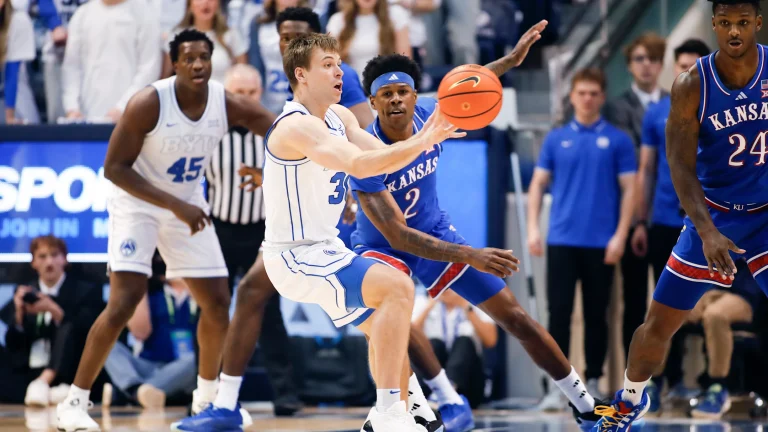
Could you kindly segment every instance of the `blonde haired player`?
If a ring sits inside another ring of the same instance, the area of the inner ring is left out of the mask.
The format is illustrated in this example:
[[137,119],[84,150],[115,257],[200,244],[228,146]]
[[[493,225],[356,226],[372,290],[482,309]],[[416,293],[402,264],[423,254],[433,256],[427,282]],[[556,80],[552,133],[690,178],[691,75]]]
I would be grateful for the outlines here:
[[[343,75],[337,40],[327,35],[309,34],[292,41],[284,55],[284,67],[295,95],[294,101],[288,103],[266,136],[267,157],[264,169],[263,193],[267,211],[264,262],[269,277],[280,294],[294,301],[319,304],[338,327],[353,323],[368,336],[370,343],[371,371],[377,386],[377,401],[364,427],[366,431],[423,432],[406,410],[407,391],[410,370],[407,360],[407,346],[414,295],[413,283],[406,275],[390,267],[356,255],[338,239],[336,226],[344,206],[348,176],[365,177],[386,173],[404,167],[422,152],[429,151],[445,139],[464,137],[436,110],[422,131],[406,141],[388,147],[363,130],[350,110],[339,105]],[[237,411],[214,406],[197,416],[186,419],[173,426],[178,430],[199,431],[242,427]],[[218,393],[226,392],[236,399],[239,382],[230,388],[223,376]]]

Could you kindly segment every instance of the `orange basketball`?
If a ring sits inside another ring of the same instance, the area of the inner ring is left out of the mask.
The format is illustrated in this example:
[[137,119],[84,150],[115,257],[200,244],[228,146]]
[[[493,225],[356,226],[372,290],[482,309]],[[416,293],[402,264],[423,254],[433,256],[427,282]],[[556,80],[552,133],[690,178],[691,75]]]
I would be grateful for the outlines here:
[[447,74],[441,82],[437,93],[440,109],[453,124],[462,130],[475,130],[488,126],[496,117],[500,111],[502,104],[502,86],[496,75],[488,69],[480,65],[470,64],[456,67]]

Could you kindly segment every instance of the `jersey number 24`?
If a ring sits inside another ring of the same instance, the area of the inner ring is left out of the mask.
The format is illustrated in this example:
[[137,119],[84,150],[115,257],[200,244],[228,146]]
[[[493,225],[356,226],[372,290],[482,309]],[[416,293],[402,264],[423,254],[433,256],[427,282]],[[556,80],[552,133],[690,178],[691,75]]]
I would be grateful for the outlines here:
[[[739,167],[744,165],[744,160],[735,160],[734,158],[746,150],[747,142],[746,137],[738,133],[730,136],[729,139],[730,144],[738,146],[729,158],[728,162],[730,166]],[[759,156],[759,158],[755,165],[762,165],[766,163],[765,159],[768,152],[766,149],[766,135],[768,131],[763,131],[757,135],[750,149],[750,154]]]

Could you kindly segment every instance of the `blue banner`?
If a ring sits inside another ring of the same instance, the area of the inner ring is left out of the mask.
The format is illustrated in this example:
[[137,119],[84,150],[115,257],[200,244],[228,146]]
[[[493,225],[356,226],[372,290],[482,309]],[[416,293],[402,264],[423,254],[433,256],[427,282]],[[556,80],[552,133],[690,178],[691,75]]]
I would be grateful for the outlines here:
[[106,209],[106,199],[111,183],[103,177],[103,165],[108,141],[62,142],[6,142],[0,143],[0,262],[30,262],[29,244],[32,239],[41,235],[52,234],[65,240],[69,249],[69,262],[106,262],[107,255],[108,215]]

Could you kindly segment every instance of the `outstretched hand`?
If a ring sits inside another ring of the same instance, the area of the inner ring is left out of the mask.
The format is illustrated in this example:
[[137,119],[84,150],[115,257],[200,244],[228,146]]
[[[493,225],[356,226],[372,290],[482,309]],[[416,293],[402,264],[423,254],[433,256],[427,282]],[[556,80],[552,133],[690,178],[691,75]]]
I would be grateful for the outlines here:
[[524,61],[530,49],[537,41],[541,39],[541,34],[548,25],[548,21],[543,20],[530,28],[520,39],[513,50],[510,54],[511,62],[511,67],[517,67]]
[[440,109],[439,105],[436,105],[435,110],[426,122],[420,133],[424,139],[424,146],[428,152],[432,150],[435,145],[439,144],[448,139],[454,139],[466,137],[466,132],[457,132],[458,128],[450,123]]

